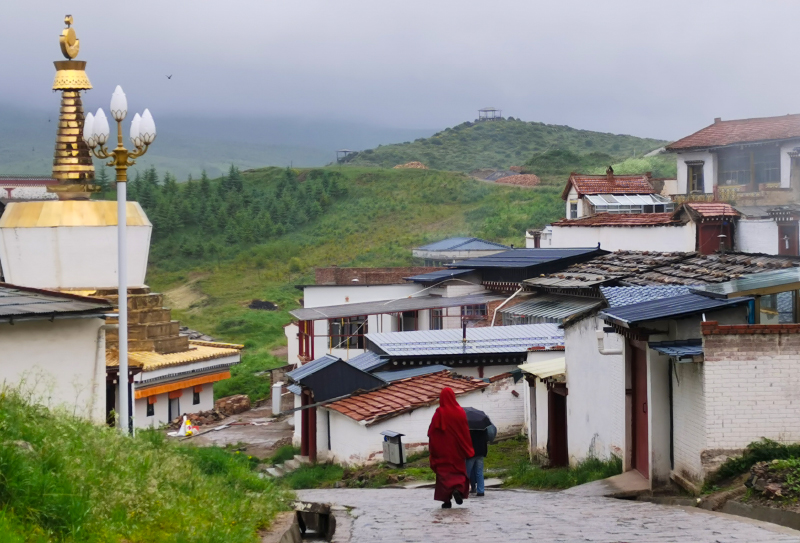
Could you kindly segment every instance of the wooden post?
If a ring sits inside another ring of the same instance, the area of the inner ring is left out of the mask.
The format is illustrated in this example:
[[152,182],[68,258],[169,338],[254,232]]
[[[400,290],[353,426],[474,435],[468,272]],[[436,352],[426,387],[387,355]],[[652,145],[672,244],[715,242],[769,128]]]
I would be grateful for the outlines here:
[[[309,456],[309,409],[305,409],[301,411],[301,456]],[[309,404],[308,392],[304,390],[301,393],[301,405],[305,406]]]
[[313,407],[306,410],[308,413],[308,449],[307,453],[309,460],[314,464],[317,460],[317,407]]
[[526,377],[529,386],[530,410],[529,437],[529,458],[532,462],[534,460],[534,456],[538,448],[537,420],[536,399],[536,379],[533,375]]
[[756,295],[754,299],[754,324],[761,324],[761,296]]

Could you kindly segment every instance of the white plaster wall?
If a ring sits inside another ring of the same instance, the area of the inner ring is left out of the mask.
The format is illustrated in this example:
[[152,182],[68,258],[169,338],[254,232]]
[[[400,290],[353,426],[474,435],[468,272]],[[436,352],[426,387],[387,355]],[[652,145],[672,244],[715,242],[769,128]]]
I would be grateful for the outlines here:
[[103,318],[87,318],[83,319],[60,319],[51,321],[25,321],[12,324],[0,323],[0,384],[19,387],[22,392],[32,400],[52,408],[62,408],[76,415],[101,423],[105,421],[106,381],[105,346],[105,335],[99,328],[105,323]]
[[673,428],[674,466],[673,471],[679,475],[701,485],[704,478],[701,460],[701,454],[705,447],[705,434],[706,420],[703,375],[703,363],[675,363],[673,377]]
[[694,251],[696,243],[695,223],[690,222],[682,226],[630,227],[591,227],[563,226],[553,225],[552,247],[562,248],[595,246],[599,243],[601,248],[608,251],[629,250],[645,251],[656,248],[660,251],[668,252],[677,251]]
[[[15,228],[0,228],[0,264],[7,282],[35,288],[114,288],[118,286],[117,269],[117,226],[85,227]],[[128,257],[128,283],[130,287],[144,287],[152,226],[127,226]]]
[[287,339],[287,364],[299,364],[299,341],[298,336],[299,330],[299,326],[294,322],[284,326],[284,333]]
[[713,193],[713,188],[717,183],[717,155],[707,151],[700,152],[695,152],[681,153],[677,154],[677,183],[678,193],[682,194],[686,194],[688,189],[688,168],[684,162],[691,161],[700,160],[704,161],[703,173],[704,179],[704,193]]
[[570,204],[575,201],[577,201],[577,218],[580,218],[588,214],[584,212],[584,202],[583,198],[579,198],[578,194],[576,190],[573,185],[570,190],[568,194],[567,199],[565,203],[565,218],[572,218],[570,214]]
[[780,149],[780,184],[781,188],[791,188],[791,158],[788,153],[800,144],[800,140],[795,140],[783,144]]
[[[568,443],[571,462],[577,463],[592,455],[598,458],[607,459],[613,455],[623,458],[626,446],[625,365],[623,354],[603,355],[599,352],[596,330],[602,330],[603,322],[595,317],[589,317],[569,326],[565,331],[565,355],[567,368],[568,402]],[[604,351],[622,350],[624,343],[618,334],[604,334]]]
[[753,220],[742,220],[737,221],[735,238],[736,242],[736,250],[740,252],[751,253],[762,253],[774,255],[779,253],[779,244],[778,225],[773,219]]
[[[154,406],[154,416],[147,417],[147,398],[141,398],[134,401],[134,426],[138,428],[152,427],[157,428],[169,423],[169,393],[164,393],[156,396],[157,400]],[[193,404],[193,397],[194,387],[182,389],[182,395],[179,399],[179,405],[180,415],[196,413],[213,409],[214,403],[213,383],[202,384],[203,389],[200,393],[200,404]]]
[[[293,415],[294,419],[292,442],[293,446],[299,447],[301,443],[302,412],[303,411],[295,411]],[[294,408],[299,408],[302,404],[301,396],[297,394],[294,394]]]
[[678,179],[665,179],[663,187],[661,194],[665,196],[669,196],[679,194],[681,194],[679,187]]
[[17,200],[57,200],[59,196],[55,193],[49,193],[46,186],[24,186],[4,185],[0,182],[0,199],[12,201]]
[[[670,448],[669,391],[668,357],[662,355],[651,349],[647,349],[648,387],[648,400],[647,404],[649,429],[650,476],[651,488],[657,488],[669,484],[669,478],[671,467],[669,452]],[[651,337],[651,341],[659,341],[667,338],[656,339]]]
[[[421,408],[368,427],[361,424],[337,412],[333,412],[331,419],[331,452],[329,457],[332,461],[346,465],[355,465],[383,461],[382,448],[383,437],[380,432],[390,430],[405,434],[402,441],[407,445],[406,454],[416,449],[426,448],[428,444],[427,430],[438,403],[431,406]],[[477,391],[456,397],[461,407],[474,407],[487,413],[498,428],[499,433],[511,428],[510,423],[517,418],[516,412],[519,411],[518,420],[522,420],[522,397],[514,398],[515,402],[506,402],[506,393],[513,398],[509,391],[508,382],[514,383],[512,379],[505,379],[481,391]],[[321,407],[318,411],[318,451],[327,450],[327,409]],[[514,425],[515,431],[519,431],[520,425]]]
[[312,285],[304,287],[304,308],[310,308],[345,304],[398,299],[407,297],[422,290],[419,284],[409,283],[408,284],[388,285]]

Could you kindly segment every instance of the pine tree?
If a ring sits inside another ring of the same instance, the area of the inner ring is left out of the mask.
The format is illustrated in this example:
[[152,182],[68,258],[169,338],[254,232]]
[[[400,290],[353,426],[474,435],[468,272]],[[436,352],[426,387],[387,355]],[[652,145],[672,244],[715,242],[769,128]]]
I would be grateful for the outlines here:
[[105,199],[106,194],[110,187],[110,183],[109,178],[106,167],[104,165],[100,167],[99,175],[95,179],[95,183],[100,189],[101,198]]

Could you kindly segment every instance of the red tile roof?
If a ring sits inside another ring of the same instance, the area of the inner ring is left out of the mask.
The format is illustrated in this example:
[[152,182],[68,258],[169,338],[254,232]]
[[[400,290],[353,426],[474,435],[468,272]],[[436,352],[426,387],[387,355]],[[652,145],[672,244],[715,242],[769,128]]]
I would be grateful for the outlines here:
[[692,202],[684,204],[688,207],[702,217],[738,216],[741,214],[732,207],[732,206],[726,203],[718,202]]
[[674,213],[669,212],[667,213],[618,214],[601,213],[591,216],[578,219],[565,219],[552,223],[555,226],[571,226],[596,227],[611,226],[615,227],[644,226],[679,226],[685,223],[675,217]]
[[715,121],[715,123],[671,144],[665,147],[669,150],[685,150],[729,145],[739,143],[800,138],[800,114],[770,117],[723,121]]
[[353,396],[331,403],[327,407],[343,414],[357,421],[367,421],[367,426],[421,407],[432,405],[437,402],[442,388],[451,387],[457,396],[486,387],[490,384],[478,379],[454,377],[448,370],[437,373],[414,377],[393,382],[389,386],[375,391]]
[[579,196],[598,194],[648,194],[657,193],[651,184],[649,175],[645,174],[639,175],[614,175],[611,180],[605,175],[588,175],[573,173],[570,176],[562,195],[562,199],[566,200],[572,186],[574,186]]

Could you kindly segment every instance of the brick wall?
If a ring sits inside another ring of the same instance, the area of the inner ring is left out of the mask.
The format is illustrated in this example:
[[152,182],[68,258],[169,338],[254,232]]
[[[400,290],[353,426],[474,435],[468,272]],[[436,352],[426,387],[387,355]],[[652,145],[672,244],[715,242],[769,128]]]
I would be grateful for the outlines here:
[[358,279],[359,284],[375,285],[396,284],[405,284],[404,277],[423,274],[444,269],[440,267],[405,267],[383,268],[350,268],[329,267],[315,269],[315,280],[317,285],[341,285],[352,284],[354,279]]
[[702,454],[706,447],[706,424],[704,378],[703,365],[691,363],[676,363],[672,377],[673,382],[674,466],[674,472],[684,478],[696,483],[701,483],[705,476],[701,458]]
[[704,375],[706,410],[706,458],[713,458],[715,448],[722,453],[740,449],[763,437],[779,441],[800,442],[800,418],[797,411],[800,406],[800,324],[778,325],[719,325],[715,322],[702,323],[704,346]]

